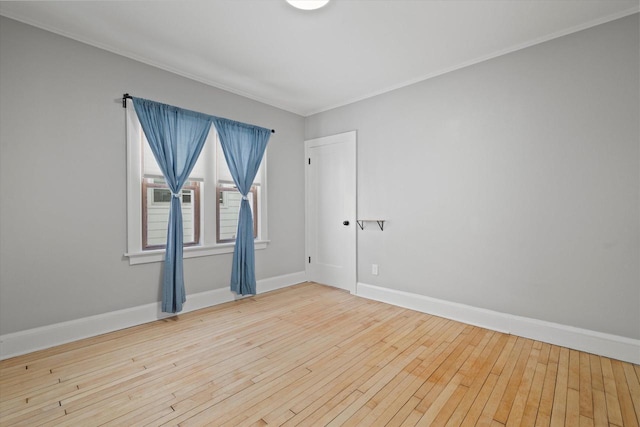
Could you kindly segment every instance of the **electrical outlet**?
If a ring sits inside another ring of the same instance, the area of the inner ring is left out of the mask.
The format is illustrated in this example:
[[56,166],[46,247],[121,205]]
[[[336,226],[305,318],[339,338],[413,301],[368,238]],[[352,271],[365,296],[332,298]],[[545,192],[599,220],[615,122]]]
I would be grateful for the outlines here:
[[376,264],[372,264],[372,275],[378,275],[378,265]]

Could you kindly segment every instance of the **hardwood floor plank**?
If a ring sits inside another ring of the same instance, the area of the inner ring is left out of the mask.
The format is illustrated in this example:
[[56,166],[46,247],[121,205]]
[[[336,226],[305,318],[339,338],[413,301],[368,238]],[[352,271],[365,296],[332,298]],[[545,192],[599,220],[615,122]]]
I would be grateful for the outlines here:
[[565,421],[566,425],[573,426],[578,426],[580,423],[580,400],[579,391],[572,388],[569,388],[567,392],[567,405],[566,416]]
[[[465,416],[460,425],[465,427],[477,425],[478,421],[482,414],[485,406],[498,381],[499,377],[500,376],[490,373],[483,385]],[[457,427],[457,425],[452,423],[450,427]]]
[[603,390],[598,390],[594,389],[592,394],[594,402],[594,426],[599,427],[605,427],[609,425],[607,417],[607,411],[605,394]]
[[[464,378],[462,384],[468,387],[467,392],[447,423],[451,427],[463,425],[467,416],[476,402],[480,409],[484,406],[484,402],[479,401],[482,397],[481,390],[485,387],[487,379],[494,365],[499,354],[503,351],[508,339],[508,335],[495,333],[492,337],[479,358],[474,364],[473,368],[467,373],[463,374]],[[487,393],[486,398],[489,398]],[[480,412],[478,411],[478,417]]]
[[11,416],[4,418],[0,421],[0,425],[5,426],[5,425],[9,426],[13,425],[20,426],[24,426],[39,425],[43,423],[58,419],[62,417],[66,414],[65,411],[57,401],[50,404],[32,411],[22,412],[18,414],[11,414]]
[[421,387],[416,391],[415,396],[423,399],[415,409],[425,413],[436,399],[441,391],[448,385],[456,374],[461,382],[464,378],[462,374],[458,374],[457,370],[462,366],[473,351],[473,347],[469,345],[479,331],[476,329],[469,329],[469,333],[458,335],[454,341],[448,347],[430,366],[425,373],[427,379]]
[[459,390],[464,392],[460,383],[462,378],[459,374],[450,381],[425,412],[416,425],[419,427],[433,425],[436,418],[445,406],[450,398]]
[[538,362],[533,377],[531,387],[525,406],[521,420],[521,424],[531,426],[535,425],[538,411],[540,407],[540,401],[547,367],[545,364]]
[[515,396],[505,425],[512,426],[521,425],[524,413],[538,363],[539,354],[540,350],[534,346],[527,361]]
[[561,348],[558,363],[558,367],[555,388],[554,398],[551,415],[550,425],[554,427],[559,426],[564,426],[567,412],[567,400],[569,372],[569,350],[565,348]]
[[405,403],[393,416],[386,425],[393,426],[397,426],[401,425],[408,419],[410,415],[414,410],[417,405],[420,401],[417,397],[411,396]]
[[515,399],[527,365],[527,361],[529,360],[533,345],[533,341],[529,340],[525,340],[525,342],[517,362],[511,375],[510,375],[508,383],[503,395],[502,395],[500,403],[493,417],[493,419],[502,424],[506,424],[507,420]]
[[623,363],[623,368],[625,375],[627,384],[629,388],[632,402],[638,422],[640,422],[640,379],[636,375],[632,365],[627,363]]
[[580,415],[592,419],[594,418],[593,409],[593,405],[592,388],[593,390],[591,367],[589,354],[585,353],[579,353],[579,359],[580,363],[579,372],[580,407]]
[[44,350],[0,362],[0,426],[9,426],[179,425],[244,426],[414,426],[418,425],[477,426],[529,425],[638,426],[640,403],[640,366],[492,331],[354,296],[346,292],[313,283],[303,284]]
[[454,412],[463,398],[468,392],[468,387],[464,385],[459,384],[452,395],[438,413],[433,421],[432,425],[439,426],[443,426],[447,424],[451,417]]
[[615,360],[611,360],[612,369],[614,375],[623,424],[625,426],[638,427],[639,421],[634,410],[633,402],[631,396],[630,388],[627,382],[622,362]]
[[578,351],[571,349],[569,352],[569,366],[568,387],[574,390],[579,391],[580,387],[580,354]]
[[607,405],[607,416],[610,424],[618,426],[624,426],[623,421],[616,383],[610,358],[601,357],[601,366],[603,375],[603,379],[605,391],[605,397]]
[[537,411],[535,423],[535,427],[546,427],[550,425],[552,409],[554,399],[557,371],[558,373],[558,364],[560,352],[560,348],[556,346],[550,346],[549,357],[547,361],[547,365],[544,382],[539,404]]
[[582,427],[593,427],[594,425],[594,420],[591,418],[580,415],[579,422],[579,426]]

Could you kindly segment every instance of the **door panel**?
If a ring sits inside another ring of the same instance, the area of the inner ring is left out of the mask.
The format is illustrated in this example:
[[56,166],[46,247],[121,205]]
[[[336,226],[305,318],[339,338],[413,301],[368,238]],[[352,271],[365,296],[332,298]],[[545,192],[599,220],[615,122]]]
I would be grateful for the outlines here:
[[356,271],[356,132],[347,133],[306,141],[307,169],[306,177],[307,261],[307,275],[309,280],[337,287],[355,292]]

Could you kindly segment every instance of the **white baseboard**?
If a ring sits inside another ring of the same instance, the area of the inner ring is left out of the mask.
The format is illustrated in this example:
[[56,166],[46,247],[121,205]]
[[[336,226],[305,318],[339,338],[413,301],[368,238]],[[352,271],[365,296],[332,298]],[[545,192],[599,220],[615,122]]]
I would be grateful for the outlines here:
[[520,336],[548,343],[633,363],[640,364],[640,340],[578,328],[560,324],[513,315],[428,297],[421,295],[366,284],[358,282],[356,295],[366,298],[399,306],[426,313],[497,331]]
[[[90,337],[174,316],[175,315],[161,312],[161,303],[158,302],[50,325],[0,336],[0,360],[44,349]],[[233,301],[237,296],[228,289],[224,288],[188,295],[181,314],[227,302]],[[303,282],[307,279],[304,271],[265,279],[257,281],[257,293],[260,294],[299,283]]]

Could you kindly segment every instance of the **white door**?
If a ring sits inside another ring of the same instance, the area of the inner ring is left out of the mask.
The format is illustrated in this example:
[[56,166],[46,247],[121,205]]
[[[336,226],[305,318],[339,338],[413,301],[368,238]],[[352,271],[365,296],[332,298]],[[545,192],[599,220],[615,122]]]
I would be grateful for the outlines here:
[[306,271],[308,280],[344,289],[355,293],[356,281],[356,131],[305,141],[306,181],[306,230],[307,266]]

